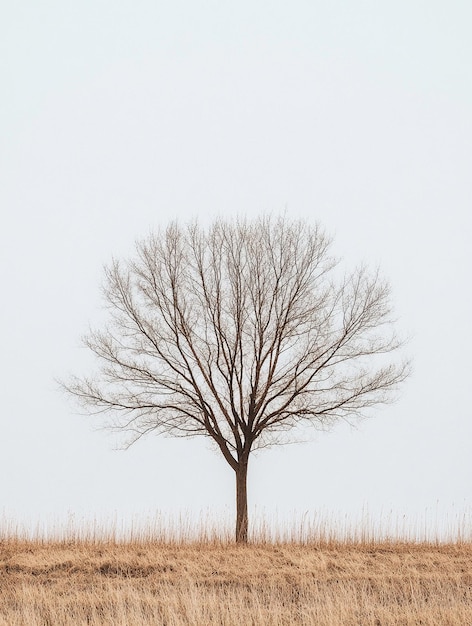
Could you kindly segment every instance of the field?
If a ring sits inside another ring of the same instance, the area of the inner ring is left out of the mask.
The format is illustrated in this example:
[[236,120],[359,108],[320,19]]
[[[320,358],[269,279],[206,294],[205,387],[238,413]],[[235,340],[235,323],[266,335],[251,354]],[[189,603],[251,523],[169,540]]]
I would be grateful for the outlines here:
[[0,626],[165,625],[277,626],[281,625],[352,626],[472,626],[472,544],[471,540],[425,541],[378,540],[368,536],[339,539],[329,536],[300,540],[293,539],[255,540],[247,546],[236,545],[226,538],[207,537],[169,539],[165,537],[131,536],[127,539],[90,534],[66,533],[61,537],[28,537],[7,533],[0,537]]

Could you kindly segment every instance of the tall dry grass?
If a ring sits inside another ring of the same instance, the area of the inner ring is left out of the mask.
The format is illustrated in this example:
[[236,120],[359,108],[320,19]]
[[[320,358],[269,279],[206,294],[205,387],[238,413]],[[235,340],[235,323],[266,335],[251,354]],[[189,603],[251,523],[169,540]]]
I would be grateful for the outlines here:
[[318,524],[317,532],[308,537],[306,525],[285,532],[285,537],[271,537],[267,528],[247,546],[237,546],[222,532],[206,528],[198,535],[189,523],[180,532],[170,536],[171,528],[141,530],[125,536],[116,529],[108,534],[103,526],[75,527],[27,535],[11,526],[0,532],[0,626],[165,625],[276,626],[298,624],[322,626],[347,626],[472,625],[472,542],[462,535],[455,540],[406,540],[376,536],[372,529],[344,536]]

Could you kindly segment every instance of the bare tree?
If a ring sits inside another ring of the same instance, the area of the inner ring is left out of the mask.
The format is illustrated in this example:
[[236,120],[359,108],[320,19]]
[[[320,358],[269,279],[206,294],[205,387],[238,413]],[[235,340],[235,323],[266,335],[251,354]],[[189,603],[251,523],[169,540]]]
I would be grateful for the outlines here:
[[129,445],[151,431],[187,436],[204,435],[212,439],[236,475],[236,541],[248,541],[247,474],[251,451],[286,440],[285,433],[304,421],[325,429],[339,420],[361,417],[371,406],[387,402],[408,373],[408,363],[393,360],[391,356],[401,345],[393,330],[388,286],[376,273],[370,274],[363,266],[342,277],[329,253],[330,242],[319,227],[283,218],[262,217],[253,221],[216,221],[206,230],[197,223],[183,226],[176,223],[138,243],[136,257],[123,263],[115,260],[105,271],[104,295],[111,321],[104,330],[89,333],[84,342],[97,355],[101,368],[94,378],[74,378],[64,386],[94,412],[108,411],[113,418],[107,425],[130,433]]

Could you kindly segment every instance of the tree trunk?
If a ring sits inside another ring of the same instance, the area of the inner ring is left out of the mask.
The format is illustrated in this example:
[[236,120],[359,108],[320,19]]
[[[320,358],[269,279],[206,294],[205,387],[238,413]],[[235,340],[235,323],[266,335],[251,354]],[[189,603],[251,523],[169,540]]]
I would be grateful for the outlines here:
[[237,511],[236,518],[236,543],[247,543],[248,535],[248,516],[247,493],[247,475],[248,465],[247,461],[240,461],[235,471],[236,473],[236,507]]

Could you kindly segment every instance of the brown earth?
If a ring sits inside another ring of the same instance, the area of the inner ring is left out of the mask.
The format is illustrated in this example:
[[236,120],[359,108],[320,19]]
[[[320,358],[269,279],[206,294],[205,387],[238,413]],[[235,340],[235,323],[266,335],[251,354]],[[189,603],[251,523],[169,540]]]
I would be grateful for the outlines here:
[[423,625],[434,626],[472,626],[472,544],[357,543],[330,543],[325,545],[267,544],[239,546],[214,542],[173,544],[158,542],[127,543],[82,541],[65,542],[29,541],[9,539],[0,542],[0,626],[118,625],[236,625],[273,626],[299,624],[322,626],[396,626]]

